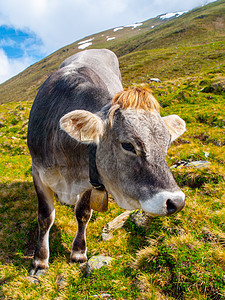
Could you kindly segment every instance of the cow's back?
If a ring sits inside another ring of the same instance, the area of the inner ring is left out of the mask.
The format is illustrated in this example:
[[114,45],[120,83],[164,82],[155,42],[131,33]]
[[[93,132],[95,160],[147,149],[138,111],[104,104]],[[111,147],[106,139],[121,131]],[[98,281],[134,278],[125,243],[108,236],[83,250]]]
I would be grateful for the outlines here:
[[[28,130],[28,144],[32,157],[34,163],[41,164],[45,167],[49,167],[59,164],[65,164],[65,159],[69,163],[74,165],[78,164],[77,159],[84,150],[84,145],[78,144],[59,128],[59,121],[62,116],[71,111],[79,109],[95,112],[100,111],[102,107],[110,102],[114,94],[122,89],[120,78],[120,72],[118,66],[118,62],[115,54],[108,50],[89,50],[78,53],[64,61],[58,70],[49,77],[41,87],[34,101],[30,114]],[[115,76],[115,81],[111,87],[110,82]],[[76,148],[76,153],[71,154]]]
[[68,58],[61,64],[60,69],[66,66],[81,65],[91,69],[96,72],[105,84],[109,92],[112,97],[118,92],[120,92],[123,88],[121,82],[121,77],[118,60],[116,56],[112,51],[105,49],[89,49],[91,50],[86,50],[78,53]]

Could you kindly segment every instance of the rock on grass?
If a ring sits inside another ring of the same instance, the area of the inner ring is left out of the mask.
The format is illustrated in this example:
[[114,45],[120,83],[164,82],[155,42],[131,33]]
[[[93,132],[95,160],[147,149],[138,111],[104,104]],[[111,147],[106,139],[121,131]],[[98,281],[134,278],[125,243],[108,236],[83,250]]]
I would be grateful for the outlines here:
[[111,257],[99,255],[100,256],[94,256],[89,259],[86,265],[86,277],[88,277],[91,273],[93,270],[103,268],[101,267],[109,265],[112,261],[113,259]]

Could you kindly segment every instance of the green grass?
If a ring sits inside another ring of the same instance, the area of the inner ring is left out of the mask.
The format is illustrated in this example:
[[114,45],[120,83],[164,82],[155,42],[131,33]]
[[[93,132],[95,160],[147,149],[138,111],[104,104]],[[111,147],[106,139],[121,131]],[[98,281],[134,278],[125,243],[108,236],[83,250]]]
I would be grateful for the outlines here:
[[[124,227],[114,232],[114,238],[106,243],[101,240],[101,228],[123,211],[111,200],[108,213],[95,212],[89,224],[87,235],[89,257],[100,254],[108,255],[114,258],[112,265],[95,271],[88,279],[78,265],[69,263],[69,255],[76,228],[73,208],[56,203],[56,220],[50,234],[50,269],[36,284],[29,280],[28,273],[37,237],[37,201],[31,178],[31,161],[26,144],[27,121],[31,102],[10,103],[2,105],[0,117],[1,129],[0,142],[1,146],[0,169],[1,174],[0,199],[0,242],[1,246],[0,281],[0,296],[4,299],[40,299],[40,294],[46,299],[95,299],[91,296],[106,293],[111,294],[113,299],[224,299],[225,249],[224,205],[225,201],[225,159],[224,116],[223,112],[225,100],[223,90],[212,89],[204,92],[205,87],[214,86],[224,78],[223,70],[212,71],[208,70],[196,76],[181,77],[151,85],[162,106],[162,115],[177,113],[187,121],[187,132],[173,144],[168,153],[168,162],[170,166],[180,160],[190,161],[207,159],[212,164],[203,169],[188,168],[173,169],[174,176],[186,195],[186,206],[179,214],[170,217],[152,218],[148,229],[138,228],[129,220]],[[207,151],[209,156],[205,157]]]

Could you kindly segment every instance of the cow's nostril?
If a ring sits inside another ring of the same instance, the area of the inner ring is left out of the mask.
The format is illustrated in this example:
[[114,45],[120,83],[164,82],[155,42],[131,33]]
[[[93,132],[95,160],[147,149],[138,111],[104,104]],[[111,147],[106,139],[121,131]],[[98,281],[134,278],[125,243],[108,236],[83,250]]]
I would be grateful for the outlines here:
[[177,211],[177,207],[176,206],[172,201],[171,199],[168,199],[166,203],[167,207],[167,210],[168,214],[171,214],[176,212]]

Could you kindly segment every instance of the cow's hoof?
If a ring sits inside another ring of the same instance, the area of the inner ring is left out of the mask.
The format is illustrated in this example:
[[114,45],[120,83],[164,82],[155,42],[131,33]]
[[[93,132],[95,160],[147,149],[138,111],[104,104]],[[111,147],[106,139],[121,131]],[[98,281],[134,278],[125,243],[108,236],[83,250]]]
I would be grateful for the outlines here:
[[41,262],[43,263],[36,263],[38,262],[34,260],[31,265],[31,267],[29,271],[29,276],[32,276],[39,277],[45,274],[47,270],[48,266],[48,264]]
[[47,269],[37,269],[39,270],[30,269],[29,272],[29,276],[41,277],[42,276],[46,273]]
[[82,263],[87,261],[87,258],[86,253],[82,253],[82,251],[73,251],[70,256],[70,261],[74,263],[78,263],[76,262]]
[[29,276],[33,276],[38,277],[42,276],[46,273],[47,269],[46,268],[44,269],[37,269],[31,268],[29,271]]

